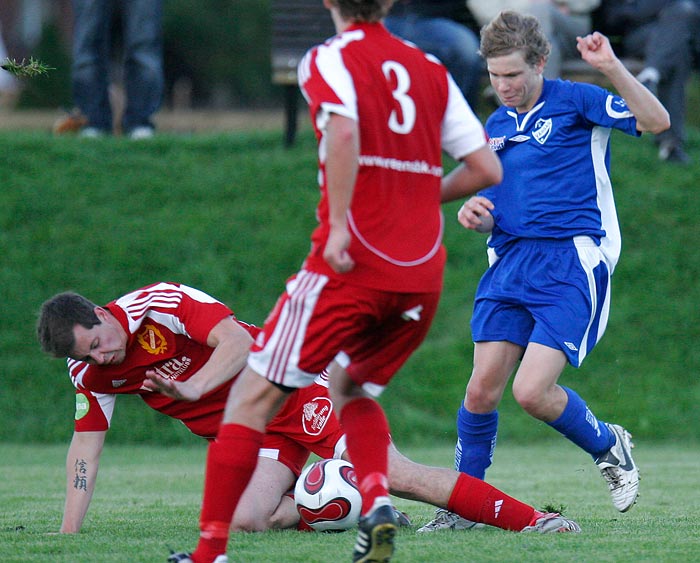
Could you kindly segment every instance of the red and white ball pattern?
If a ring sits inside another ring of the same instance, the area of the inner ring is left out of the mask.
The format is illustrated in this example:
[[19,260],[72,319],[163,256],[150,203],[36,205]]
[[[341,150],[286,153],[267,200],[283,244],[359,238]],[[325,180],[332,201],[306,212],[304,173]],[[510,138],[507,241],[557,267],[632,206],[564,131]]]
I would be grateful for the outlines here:
[[358,489],[353,464],[340,459],[325,459],[316,462],[305,468],[297,481],[295,488],[295,503],[300,516],[310,527],[317,531],[342,531],[353,527],[357,524],[361,509],[362,500]]

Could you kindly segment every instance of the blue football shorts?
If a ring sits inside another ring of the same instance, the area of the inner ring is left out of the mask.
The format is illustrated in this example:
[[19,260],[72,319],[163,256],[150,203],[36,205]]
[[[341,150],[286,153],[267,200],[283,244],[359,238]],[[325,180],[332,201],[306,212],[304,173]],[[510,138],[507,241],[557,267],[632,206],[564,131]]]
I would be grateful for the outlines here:
[[475,342],[508,341],[524,347],[531,341],[563,351],[572,366],[578,367],[602,336],[608,321],[610,302],[610,270],[598,245],[589,237],[582,236],[564,240],[522,239],[512,244],[499,256],[491,255],[491,265],[481,279],[477,289],[471,323],[472,337]]

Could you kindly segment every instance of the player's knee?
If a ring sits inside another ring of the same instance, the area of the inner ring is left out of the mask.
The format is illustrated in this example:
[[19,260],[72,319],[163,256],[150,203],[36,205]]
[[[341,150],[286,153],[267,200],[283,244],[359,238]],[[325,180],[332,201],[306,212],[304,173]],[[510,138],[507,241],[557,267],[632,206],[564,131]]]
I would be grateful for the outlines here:
[[232,522],[231,527],[231,532],[262,532],[270,529],[270,525],[266,518],[261,518],[260,515],[252,514],[240,514],[236,513]]
[[501,393],[500,389],[495,389],[480,382],[475,382],[472,379],[467,386],[466,401],[467,410],[471,412],[489,412],[493,410],[497,407],[501,397]]
[[545,399],[544,395],[540,389],[525,385],[518,385],[517,382],[512,385],[513,396],[516,401],[527,413],[536,418],[540,418],[546,414],[543,410],[545,403]]

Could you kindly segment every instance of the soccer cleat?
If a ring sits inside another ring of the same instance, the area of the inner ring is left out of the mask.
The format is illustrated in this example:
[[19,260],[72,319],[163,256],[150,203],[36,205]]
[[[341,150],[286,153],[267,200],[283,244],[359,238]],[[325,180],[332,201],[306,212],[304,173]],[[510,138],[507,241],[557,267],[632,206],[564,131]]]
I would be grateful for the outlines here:
[[442,508],[438,508],[434,519],[417,530],[418,533],[431,532],[442,530],[464,530],[473,529],[477,527],[483,527],[484,525],[461,517],[457,514]]
[[535,532],[544,534],[547,533],[553,533],[572,532],[576,533],[581,532],[580,526],[574,521],[564,518],[558,513],[542,513],[536,512],[531,524],[522,529],[521,533]]
[[173,552],[171,549],[171,555],[167,558],[167,563],[193,563],[193,560],[191,558],[191,554],[186,552]]
[[358,525],[358,534],[353,553],[353,563],[388,563],[391,559],[394,549],[394,538],[398,525],[394,507],[388,504],[382,504],[374,507],[366,516],[360,518]]
[[625,512],[634,505],[638,496],[639,478],[639,471],[631,456],[631,450],[634,446],[631,440],[631,434],[620,426],[606,423],[607,427],[615,437],[615,442],[611,449],[595,461],[608,485],[614,506],[621,512]]
[[399,527],[410,527],[412,523],[411,522],[410,518],[406,513],[401,511],[395,507],[393,507],[394,514],[397,520]]
[[[183,552],[178,552],[176,553],[171,551],[171,555],[167,558],[167,563],[194,563],[191,557],[191,553]],[[227,555],[218,555],[212,563],[228,563]]]

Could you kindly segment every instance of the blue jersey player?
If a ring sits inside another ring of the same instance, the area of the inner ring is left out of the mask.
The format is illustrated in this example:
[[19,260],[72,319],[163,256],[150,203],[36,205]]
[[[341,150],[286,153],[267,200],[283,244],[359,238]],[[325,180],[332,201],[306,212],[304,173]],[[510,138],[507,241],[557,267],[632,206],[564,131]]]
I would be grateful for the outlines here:
[[[594,85],[544,79],[542,73],[550,48],[536,18],[508,11],[500,14],[482,30],[480,50],[486,61],[491,84],[503,105],[485,123],[492,149],[500,156],[504,170],[503,181],[467,201],[459,212],[459,220],[466,228],[492,232],[487,244],[490,264],[477,289],[471,326],[475,344],[473,369],[457,419],[458,435],[455,463],[459,470],[482,479],[491,461],[496,440],[499,403],[511,374],[515,371],[512,388],[515,399],[529,415],[543,421],[591,455],[609,486],[614,506],[623,513],[635,503],[638,492],[638,470],[631,456],[631,436],[623,427],[598,420],[577,393],[556,383],[567,362],[577,368],[602,336],[607,322],[610,302],[610,278],[619,256],[621,241],[609,174],[609,138],[613,128],[635,136],[647,131],[657,133],[669,127],[669,115],[659,101],[629,73],[614,54],[606,37],[597,32],[576,40],[583,59],[606,76],[619,95]],[[442,510],[422,531],[468,528],[470,523]]]

